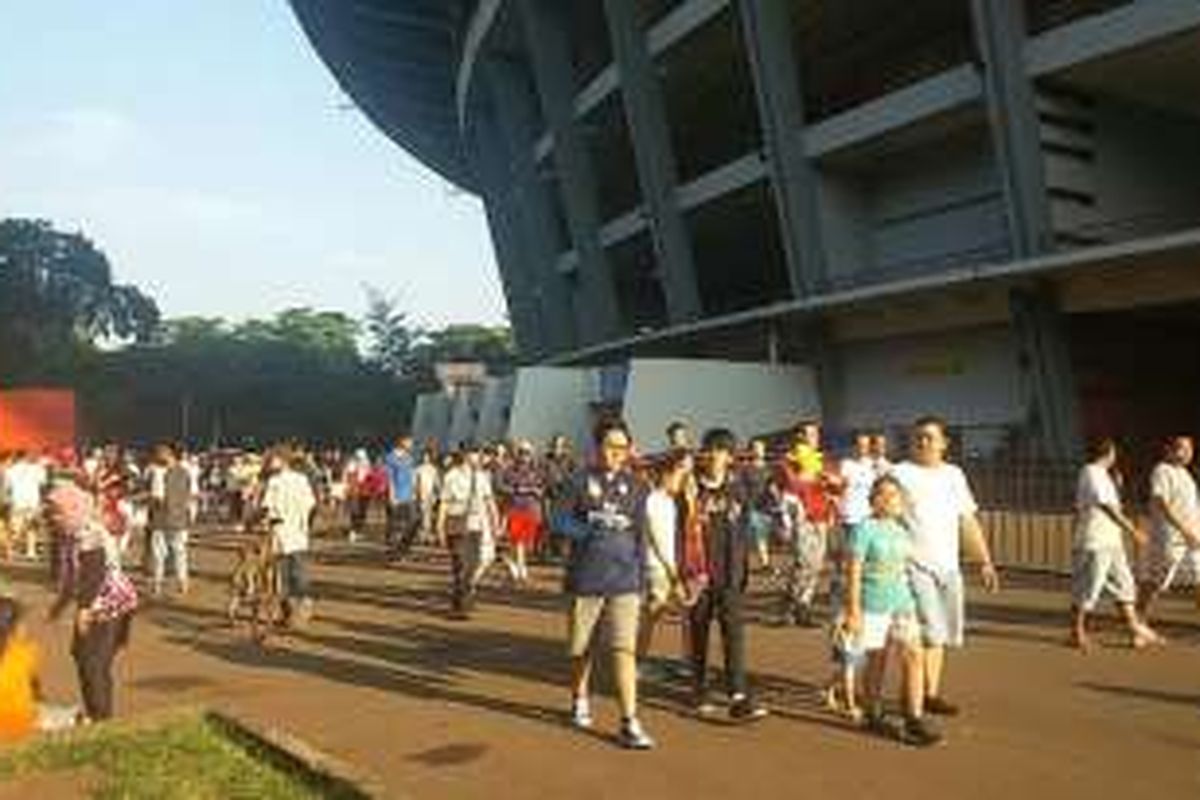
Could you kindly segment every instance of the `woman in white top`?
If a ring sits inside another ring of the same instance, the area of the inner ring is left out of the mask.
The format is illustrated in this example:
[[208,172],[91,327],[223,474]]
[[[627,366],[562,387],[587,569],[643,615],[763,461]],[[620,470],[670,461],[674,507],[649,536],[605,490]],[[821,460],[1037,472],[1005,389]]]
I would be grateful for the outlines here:
[[443,477],[436,529],[440,545],[449,549],[451,557],[452,598],[455,612],[465,616],[473,605],[478,584],[495,559],[495,534],[499,527],[499,513],[495,501],[490,473],[482,468],[480,453],[475,446],[465,446],[465,450],[453,457],[452,466]]
[[1103,593],[1111,594],[1125,621],[1136,649],[1161,641],[1159,636],[1141,620],[1135,608],[1137,589],[1126,555],[1123,537],[1126,533],[1141,543],[1146,537],[1123,512],[1119,495],[1111,474],[1117,459],[1116,444],[1110,439],[1102,439],[1089,446],[1089,461],[1081,470],[1077,487],[1075,532],[1072,579],[1072,619],[1071,644],[1086,653],[1090,646],[1086,624],[1087,616],[1096,606]]
[[638,649],[639,661],[648,655],[657,624],[672,606],[683,603],[686,591],[679,574],[676,547],[678,508],[677,501],[693,468],[693,458],[687,450],[672,450],[655,468],[654,488],[647,496],[645,503],[646,546],[645,550],[646,600],[642,607],[643,614],[639,630]]

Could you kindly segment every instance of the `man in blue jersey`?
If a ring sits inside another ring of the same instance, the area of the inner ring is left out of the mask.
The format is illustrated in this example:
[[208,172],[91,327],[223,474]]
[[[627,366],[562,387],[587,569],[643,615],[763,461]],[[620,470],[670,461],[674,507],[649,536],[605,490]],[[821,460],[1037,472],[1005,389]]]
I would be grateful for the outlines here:
[[572,725],[587,730],[592,724],[589,696],[589,682],[593,656],[602,622],[607,628],[621,717],[618,742],[629,749],[650,749],[654,744],[637,719],[637,635],[641,596],[643,591],[645,555],[643,513],[646,489],[629,468],[631,441],[627,428],[619,419],[604,420],[596,427],[597,464],[582,469],[575,477],[569,497],[564,504],[563,533],[572,542],[566,572],[566,592],[570,595],[569,650],[572,661]]
[[406,435],[397,438],[394,447],[387,455],[384,463],[388,481],[388,494],[386,544],[390,553],[399,557],[405,556],[411,546],[417,530],[418,519],[414,512],[414,479],[416,466],[412,451],[412,438]]

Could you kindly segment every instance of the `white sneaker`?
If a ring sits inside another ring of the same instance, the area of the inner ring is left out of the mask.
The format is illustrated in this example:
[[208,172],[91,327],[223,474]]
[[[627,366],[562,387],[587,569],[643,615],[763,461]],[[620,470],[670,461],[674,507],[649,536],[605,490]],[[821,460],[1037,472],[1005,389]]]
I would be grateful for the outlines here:
[[590,710],[590,705],[587,700],[576,700],[572,703],[571,716],[571,723],[572,727],[582,730],[590,730],[593,725],[593,719]]
[[645,732],[637,718],[632,718],[622,723],[618,737],[618,741],[623,748],[635,750],[648,750],[654,748],[655,744],[654,740]]

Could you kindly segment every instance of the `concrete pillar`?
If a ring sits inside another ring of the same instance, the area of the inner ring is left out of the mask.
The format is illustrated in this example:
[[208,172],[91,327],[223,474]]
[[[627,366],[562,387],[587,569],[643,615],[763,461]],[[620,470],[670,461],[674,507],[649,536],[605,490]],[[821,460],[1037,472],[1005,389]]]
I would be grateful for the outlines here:
[[799,66],[791,41],[788,0],[737,0],[745,46],[753,74],[769,174],[788,266],[793,297],[800,298],[820,292],[826,284],[826,260],[819,203],[818,174],[804,151],[804,108]]
[[492,105],[497,116],[507,157],[508,179],[513,189],[511,198],[522,228],[530,270],[534,277],[534,292],[540,312],[544,347],[547,355],[570,351],[577,346],[573,305],[573,289],[569,277],[556,269],[561,246],[556,235],[552,195],[546,182],[539,178],[533,148],[540,131],[537,123],[536,100],[530,91],[531,79],[523,63],[498,57],[487,60],[481,74],[491,94]]
[[1036,430],[1044,454],[1056,460],[1075,461],[1082,455],[1082,446],[1077,395],[1064,316],[1059,309],[1052,286],[1044,284],[1033,284],[1012,289],[1010,293],[1010,305],[1022,367],[1028,371],[1033,389],[1036,418]]
[[[1024,52],[1028,36],[1023,4],[1009,0],[971,0],[976,39],[983,69],[983,78],[996,160],[1005,197],[1012,255],[1016,260],[1034,257],[1052,250],[1054,243],[1034,87],[1025,67]],[[1010,312],[1024,367],[1029,370],[1040,444],[1047,457],[1073,461],[1081,452],[1077,396],[1065,325],[1051,286],[1031,285],[1014,289],[1010,295]]]
[[475,113],[469,135],[469,148],[480,180],[485,208],[516,342],[519,351],[527,360],[536,360],[546,355],[540,316],[535,296],[536,281],[528,270],[529,260],[507,172],[507,161],[502,147],[499,126],[490,109],[481,109]]
[[673,324],[697,319],[703,314],[691,242],[675,193],[679,179],[662,91],[639,19],[635,0],[605,0],[604,7],[616,65],[620,76],[622,100],[633,146],[640,187],[654,245],[669,318]]
[[554,0],[519,0],[518,7],[524,28],[543,114],[554,140],[553,158],[573,246],[578,260],[578,275],[575,308],[580,336],[585,344],[609,340],[621,335],[621,326],[615,280],[608,258],[598,238],[599,229],[603,223],[599,211],[594,167],[580,128],[574,118],[574,86],[569,29],[563,16],[569,12],[569,4]]
[[1017,259],[1035,256],[1053,249],[1053,243],[1044,164],[1033,86],[1025,68],[1024,50],[1027,39],[1024,4],[1010,0],[971,0],[977,46],[981,58],[985,91],[996,159],[1005,196],[1013,255]]

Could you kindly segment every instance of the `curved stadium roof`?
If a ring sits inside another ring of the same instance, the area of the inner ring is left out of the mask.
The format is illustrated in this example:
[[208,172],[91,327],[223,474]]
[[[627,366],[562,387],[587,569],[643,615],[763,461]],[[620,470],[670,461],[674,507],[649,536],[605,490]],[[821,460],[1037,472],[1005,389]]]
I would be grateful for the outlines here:
[[333,73],[341,87],[386,135],[448,180],[466,189],[475,187],[462,146],[455,106],[455,76],[465,4],[446,0],[290,0],[307,37]]

